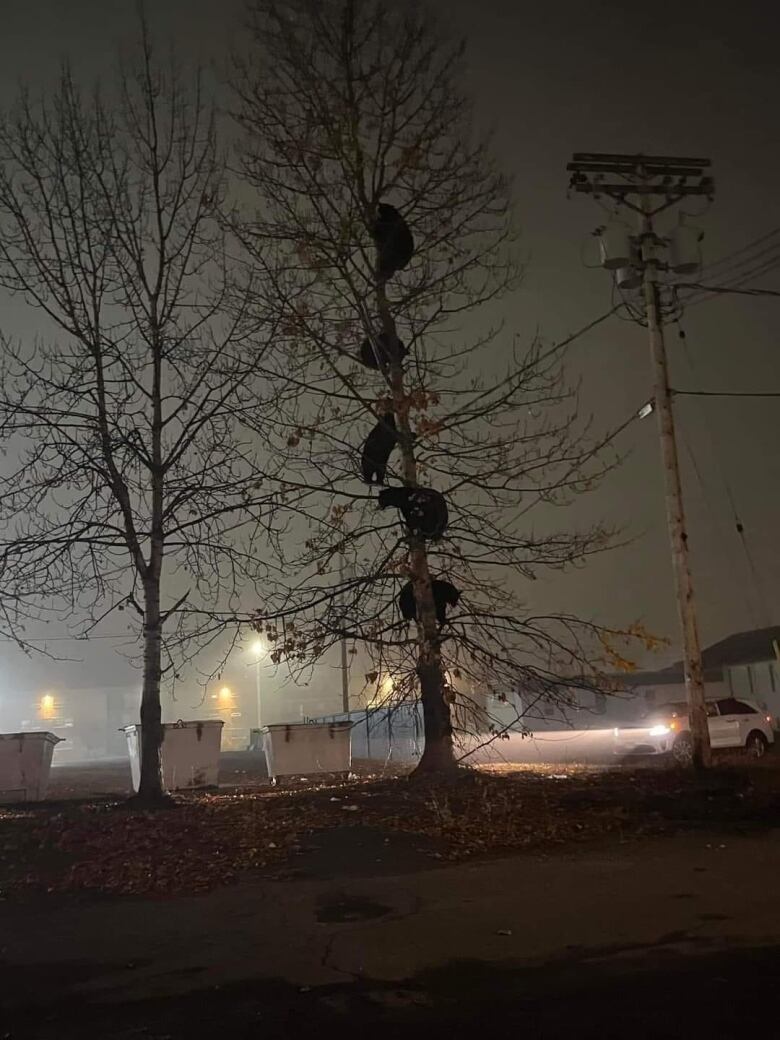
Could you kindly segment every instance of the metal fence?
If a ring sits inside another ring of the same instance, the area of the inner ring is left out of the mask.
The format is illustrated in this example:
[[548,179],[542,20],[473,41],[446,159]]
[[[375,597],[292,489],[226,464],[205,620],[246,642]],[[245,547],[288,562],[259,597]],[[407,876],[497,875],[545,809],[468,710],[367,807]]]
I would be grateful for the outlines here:
[[396,706],[375,708],[323,716],[306,720],[313,722],[333,722],[348,721],[352,723],[352,758],[376,760],[384,762],[415,763],[421,756],[424,745],[422,722],[417,704],[401,704]]

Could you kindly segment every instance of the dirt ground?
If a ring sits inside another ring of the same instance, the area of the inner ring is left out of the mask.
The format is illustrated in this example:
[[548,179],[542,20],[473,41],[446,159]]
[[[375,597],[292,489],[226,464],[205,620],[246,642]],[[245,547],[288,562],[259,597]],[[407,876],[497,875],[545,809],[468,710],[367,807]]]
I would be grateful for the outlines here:
[[351,779],[305,778],[271,787],[255,755],[225,755],[219,789],[205,792],[178,792],[173,808],[151,812],[126,807],[124,764],[57,771],[48,802],[0,807],[0,895],[8,900],[34,900],[39,894],[188,895],[236,883],[248,873],[286,870],[311,844],[311,834],[359,826],[408,837],[423,855],[435,861],[458,862],[521,851],[542,851],[582,844],[613,836],[625,841],[702,825],[772,826],[780,807],[780,770],[773,766],[719,768],[698,779],[678,769],[600,769],[570,766],[490,767],[466,771],[449,780],[376,775],[364,769]]

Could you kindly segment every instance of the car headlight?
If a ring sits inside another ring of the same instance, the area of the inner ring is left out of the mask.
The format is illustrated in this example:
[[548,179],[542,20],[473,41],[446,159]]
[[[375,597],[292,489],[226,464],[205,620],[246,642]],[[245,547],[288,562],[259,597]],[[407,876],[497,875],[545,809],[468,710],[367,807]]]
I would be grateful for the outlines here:
[[664,724],[660,724],[654,726],[649,729],[649,735],[655,737],[663,736],[671,732],[670,727]]

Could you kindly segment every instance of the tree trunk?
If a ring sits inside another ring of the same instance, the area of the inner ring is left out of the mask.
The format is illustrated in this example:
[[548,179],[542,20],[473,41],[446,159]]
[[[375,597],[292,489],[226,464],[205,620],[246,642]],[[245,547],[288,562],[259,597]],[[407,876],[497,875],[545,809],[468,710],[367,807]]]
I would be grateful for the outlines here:
[[[418,621],[418,652],[417,673],[420,685],[425,741],[424,753],[413,774],[450,772],[456,768],[453,746],[451,711],[446,695],[446,686],[441,657],[440,634],[433,594],[425,539],[409,537],[410,574],[413,585]],[[409,402],[406,392],[401,361],[395,360],[390,364],[390,385],[398,429],[404,484],[408,487],[419,486],[413,436],[409,416]],[[397,331],[382,279],[377,281],[377,303],[383,330],[389,337],[397,337]]]
[[159,804],[169,800],[164,790],[161,755],[163,734],[160,691],[162,668],[162,634],[163,620],[160,607],[164,538],[163,512],[164,472],[162,462],[162,346],[155,300],[152,325],[156,332],[153,344],[153,367],[151,444],[151,496],[152,502],[149,562],[144,579],[144,673],[141,707],[141,768],[138,801],[145,804]]
[[450,707],[445,698],[443,677],[439,659],[426,662],[420,660],[417,669],[420,684],[425,740],[423,755],[412,775],[436,773],[449,773],[458,767],[454,757],[453,736]]
[[145,584],[144,649],[144,667],[142,696],[140,712],[141,726],[141,742],[140,783],[136,801],[146,804],[160,803],[168,800],[163,785],[161,756],[162,738],[161,700],[160,696],[162,623],[160,612],[160,589],[158,580],[151,580]]

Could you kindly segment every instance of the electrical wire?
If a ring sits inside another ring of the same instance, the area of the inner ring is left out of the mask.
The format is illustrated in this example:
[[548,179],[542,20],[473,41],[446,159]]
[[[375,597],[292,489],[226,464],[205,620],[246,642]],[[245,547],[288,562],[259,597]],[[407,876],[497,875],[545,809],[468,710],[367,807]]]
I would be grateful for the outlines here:
[[[750,258],[747,262],[749,266],[743,270],[734,269],[724,272],[720,272],[716,275],[721,283],[716,288],[721,292],[738,288],[755,279],[780,267],[780,249],[756,263],[758,256]],[[716,291],[702,288],[694,291],[687,297],[685,302],[690,305],[696,305],[717,295]],[[705,273],[705,277],[711,277],[711,273]]]
[[[713,263],[702,266],[701,275],[706,280],[717,280],[721,291],[732,289],[761,274],[766,273],[780,265],[780,228],[775,228]],[[706,287],[702,286],[693,290],[685,300],[686,304],[693,305],[711,297]]]
[[773,229],[722,258],[711,263],[703,266],[702,270],[708,272],[725,265],[729,266],[736,256],[740,256],[766,241],[780,236],[780,227]]
[[671,389],[670,391],[673,395],[680,396],[709,397],[754,398],[780,398],[780,391],[748,391],[744,392],[736,391],[719,391],[699,390]]
[[[716,447],[714,433],[706,410],[703,414],[705,430],[709,440],[711,453],[715,458],[731,509],[735,531],[738,535],[753,584],[757,601],[760,607],[766,625],[770,624],[772,619],[764,587],[749,544],[737,505],[735,496],[724,467],[722,458]],[[685,333],[680,329],[684,357],[693,378],[697,378],[696,371]],[[694,459],[694,466],[703,489],[704,485],[697,465]],[[697,396],[727,396],[707,393],[693,393]],[[728,394],[728,396],[768,396],[750,394],[748,395]],[[688,444],[688,449],[693,460],[692,448]],[[780,393],[769,395],[780,397]]]
[[[720,512],[715,506],[708,493],[699,464],[693,449],[692,442],[679,423],[678,425],[679,435],[688,456],[699,486],[702,500],[716,529],[724,551],[724,555],[728,561],[734,588],[741,588],[740,576],[730,537],[722,522]],[[751,617],[754,628],[761,628],[761,620],[750,597],[745,593],[744,599],[747,610]]]
[[780,297],[780,291],[767,289],[755,288],[731,288],[727,286],[710,286],[697,283],[675,283],[675,288],[692,289],[704,290],[708,293],[713,295],[722,294],[733,294],[751,296],[759,296]]
[[689,306],[695,306],[712,299],[728,290],[738,289],[754,279],[777,269],[780,265],[780,253],[777,258],[758,267],[754,268],[740,276],[720,286],[720,292],[712,292],[696,291],[684,302]]
[[561,340],[554,343],[545,350],[540,353],[537,359],[537,363],[548,358],[566,347],[597,326],[605,321],[619,310],[621,304],[611,306],[608,310],[579,329]]
[[120,635],[99,634],[87,636],[46,636],[31,638],[26,637],[22,640],[17,640],[10,637],[0,637],[0,643],[12,643],[17,644],[21,642],[32,644],[43,644],[53,642],[92,642],[96,640],[126,640],[134,638],[131,632]]

